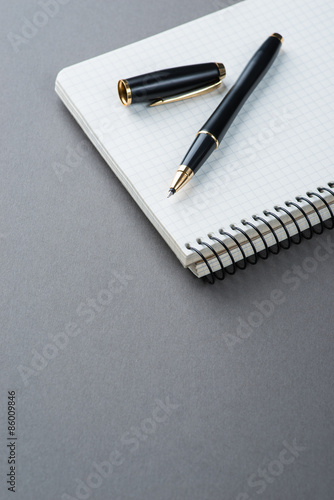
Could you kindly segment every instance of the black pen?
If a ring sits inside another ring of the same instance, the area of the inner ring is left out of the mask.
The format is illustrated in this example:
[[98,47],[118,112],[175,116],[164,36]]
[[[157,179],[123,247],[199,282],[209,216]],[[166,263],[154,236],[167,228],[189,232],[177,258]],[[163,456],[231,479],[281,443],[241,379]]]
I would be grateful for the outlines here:
[[169,197],[182,188],[194,175],[218,146],[239,111],[249,96],[256,87],[268,70],[274,61],[278,53],[284,38],[279,33],[273,33],[261,46],[253,56],[243,71],[234,85],[225,96],[222,101],[201,129],[197,134],[195,139],[174,176],[168,195]]

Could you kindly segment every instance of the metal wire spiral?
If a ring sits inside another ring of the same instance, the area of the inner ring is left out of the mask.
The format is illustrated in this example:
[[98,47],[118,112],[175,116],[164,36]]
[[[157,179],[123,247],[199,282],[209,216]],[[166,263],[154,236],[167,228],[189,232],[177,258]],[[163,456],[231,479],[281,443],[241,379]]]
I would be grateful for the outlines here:
[[[297,196],[294,201],[286,201],[284,206],[274,206],[275,212],[264,210],[263,213],[265,218],[255,215],[251,216],[255,222],[261,221],[268,229],[275,241],[274,245],[268,246],[264,236],[256,225],[244,219],[240,223],[245,226],[245,230],[233,224],[230,226],[232,230],[243,235],[246,241],[250,246],[253,254],[247,257],[242,245],[233,234],[227,232],[221,229],[219,232],[222,236],[229,238],[240,252],[241,259],[236,260],[226,242],[226,238],[223,240],[215,236],[209,235],[210,243],[198,238],[197,243],[208,248],[216,259],[220,267],[219,271],[213,271],[208,260],[201,251],[187,244],[187,248],[192,250],[197,253],[206,265],[209,272],[205,278],[211,284],[215,283],[215,279],[224,280],[226,275],[235,273],[237,269],[244,270],[248,264],[255,265],[259,259],[266,260],[270,254],[278,254],[281,249],[289,249],[292,243],[296,244],[300,244],[303,239],[311,239],[314,234],[320,234],[326,229],[334,229],[334,214],[330,205],[322,194],[327,193],[334,197],[334,182],[330,182],[327,187],[321,187],[317,188],[317,192],[306,192],[308,198],[301,196]],[[231,263],[227,266],[224,266],[218,251],[214,249],[212,244],[217,241],[222,247],[229,257]],[[256,249],[251,237],[247,233],[247,226],[252,228],[260,238],[264,248],[258,250]],[[300,205],[302,202],[307,203],[312,209],[312,213],[316,214],[319,220],[318,223],[312,225],[308,215]],[[286,224],[278,214],[282,213],[288,215],[297,232],[294,236],[290,235]],[[329,217],[324,217],[310,198],[316,198],[321,201],[328,211]],[[301,215],[300,219],[307,223],[308,228],[302,230],[296,218],[291,212],[290,207],[298,209]],[[280,225],[275,228],[271,225],[269,219],[270,217],[274,218]],[[282,229],[286,237],[280,241],[276,233]]]

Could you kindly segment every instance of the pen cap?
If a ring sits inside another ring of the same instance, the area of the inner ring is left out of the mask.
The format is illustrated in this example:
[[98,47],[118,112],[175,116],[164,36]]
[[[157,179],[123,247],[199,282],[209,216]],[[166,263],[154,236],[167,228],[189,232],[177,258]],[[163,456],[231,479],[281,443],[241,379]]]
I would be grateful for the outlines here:
[[153,106],[169,102],[173,102],[209,92],[220,86],[222,80],[226,74],[224,64],[213,62],[165,69],[141,75],[126,79],[119,80],[118,85],[118,91],[120,99],[123,105],[128,106],[133,103],[139,103],[146,102]]

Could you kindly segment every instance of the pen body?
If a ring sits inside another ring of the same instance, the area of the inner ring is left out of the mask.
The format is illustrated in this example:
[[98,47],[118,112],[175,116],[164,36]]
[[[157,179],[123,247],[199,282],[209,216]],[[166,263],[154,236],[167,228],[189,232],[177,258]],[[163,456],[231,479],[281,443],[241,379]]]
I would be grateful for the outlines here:
[[250,60],[233,86],[199,132],[183,160],[181,165],[187,165],[195,174],[210,155],[218,146],[234,119],[249,96],[267,72],[274,61],[280,49],[282,37],[277,34],[272,34],[260,47]]
[[209,131],[220,143],[234,119],[247,99],[265,75],[273,63],[281,47],[281,41],[277,37],[272,35],[267,39],[252,57],[240,75],[235,84],[226,95],[223,100],[205,124],[202,129]]

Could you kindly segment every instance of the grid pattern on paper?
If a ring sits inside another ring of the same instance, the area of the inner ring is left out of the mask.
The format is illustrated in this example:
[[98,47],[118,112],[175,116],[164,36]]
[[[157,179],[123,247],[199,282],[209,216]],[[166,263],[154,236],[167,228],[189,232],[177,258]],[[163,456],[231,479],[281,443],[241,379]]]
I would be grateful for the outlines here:
[[[58,75],[57,84],[64,102],[95,139],[98,148],[140,206],[183,263],[191,252],[185,248],[185,243],[196,244],[196,239],[218,231],[262,211],[333,180],[333,141],[334,103],[332,97],[332,85],[334,73],[334,37],[332,27],[334,8],[332,0],[319,0],[316,10],[310,0],[283,0],[276,2],[261,0],[247,0],[236,5],[147,39],[65,69]],[[283,47],[273,66],[238,115],[219,148],[185,188],[170,199],[166,199],[170,181],[195,135],[231,86],[251,56],[270,33],[277,31],[284,36]],[[122,106],[117,95],[117,80],[164,68],[211,61],[223,62],[227,70],[225,85],[220,91],[190,100],[150,109],[144,105]]]

